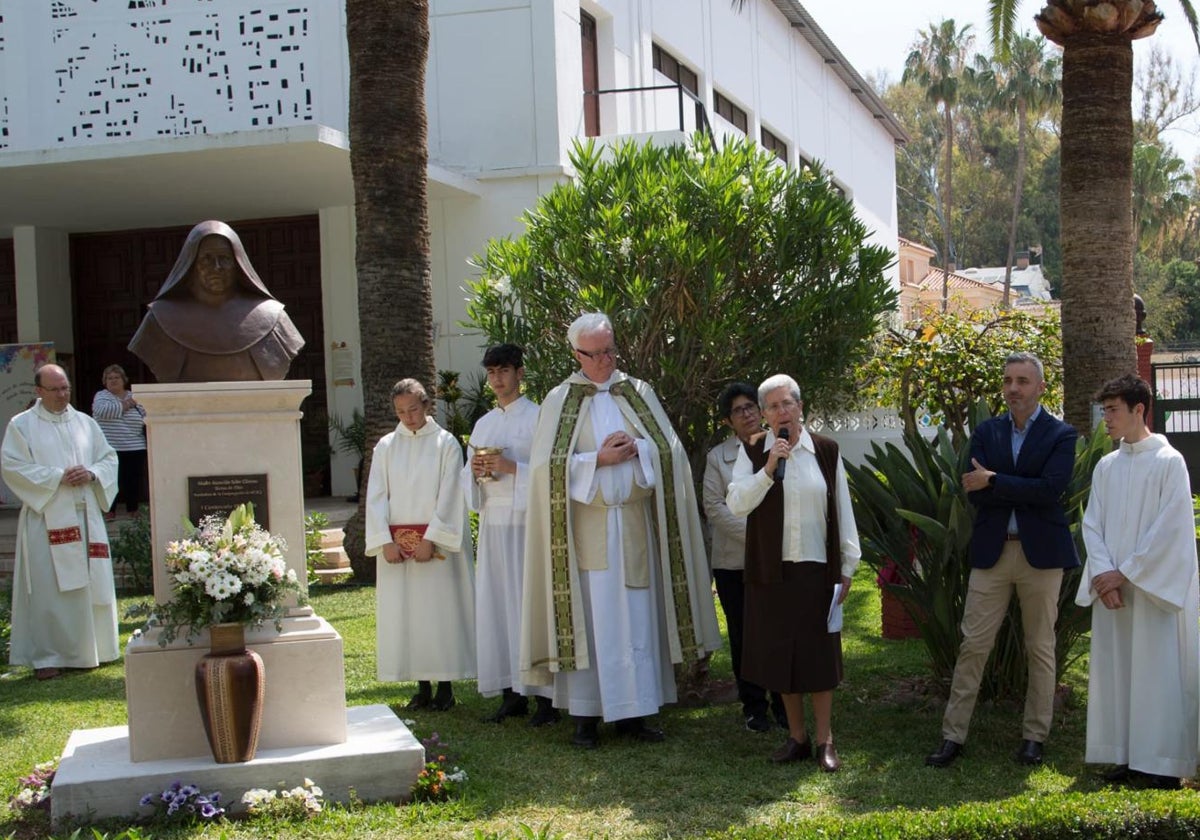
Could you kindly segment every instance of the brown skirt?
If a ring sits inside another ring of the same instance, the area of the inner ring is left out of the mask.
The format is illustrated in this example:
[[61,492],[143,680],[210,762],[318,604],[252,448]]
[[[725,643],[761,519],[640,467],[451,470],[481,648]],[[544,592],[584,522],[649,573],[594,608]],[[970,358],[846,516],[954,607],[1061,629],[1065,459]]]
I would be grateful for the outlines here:
[[842,678],[842,659],[840,633],[827,632],[827,619],[833,588],[826,581],[825,564],[806,562],[783,562],[782,567],[783,582],[770,584],[745,583],[742,664],[742,678],[768,689],[782,693],[806,693],[826,691],[836,688]]

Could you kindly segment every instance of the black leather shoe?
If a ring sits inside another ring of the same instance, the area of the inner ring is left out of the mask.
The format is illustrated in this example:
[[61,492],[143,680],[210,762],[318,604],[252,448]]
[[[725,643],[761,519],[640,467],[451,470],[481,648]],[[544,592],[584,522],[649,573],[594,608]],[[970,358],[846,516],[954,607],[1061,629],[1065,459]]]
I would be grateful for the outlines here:
[[1102,774],[1101,777],[1104,781],[1112,783],[1123,783],[1129,781],[1131,777],[1131,772],[1128,765],[1116,765],[1110,770]]
[[572,740],[573,745],[585,749],[594,749],[599,746],[598,731],[598,718],[592,717],[577,717],[575,730]]
[[745,728],[749,731],[760,734],[769,732],[774,726],[765,713],[748,715],[745,719]]
[[404,708],[407,710],[422,710],[430,707],[431,701],[432,688],[430,682],[426,681],[418,681],[418,693],[410,699]]
[[1034,765],[1041,764],[1043,759],[1043,743],[1025,739],[1022,742],[1020,747],[1015,756],[1017,762],[1026,765]]
[[436,711],[447,711],[455,705],[455,700],[450,682],[439,682],[437,691],[430,704],[430,708]]
[[554,708],[550,699],[543,697],[536,697],[536,708],[528,723],[531,727],[539,727],[556,723],[560,720],[560,712]]
[[665,733],[660,729],[647,726],[643,717],[624,719],[616,722],[615,727],[618,734],[624,735],[643,742],[656,743],[665,741]]
[[528,699],[510,689],[505,689],[503,699],[497,711],[492,715],[485,719],[485,722],[500,723],[508,717],[518,717],[528,715]]
[[1142,774],[1146,786],[1150,788],[1165,790],[1178,790],[1181,786],[1180,778],[1153,774]]
[[963,753],[963,745],[948,739],[945,739],[937,751],[927,756],[924,763],[928,766],[944,768],[949,766],[957,758]]
[[809,760],[812,756],[812,748],[811,741],[807,739],[803,742],[798,742],[790,736],[783,746],[771,755],[771,761],[775,763],[786,763],[803,760]]
[[827,743],[818,746],[816,750],[816,757],[818,765],[823,772],[831,773],[836,772],[840,769],[841,765],[840,759],[833,744]]

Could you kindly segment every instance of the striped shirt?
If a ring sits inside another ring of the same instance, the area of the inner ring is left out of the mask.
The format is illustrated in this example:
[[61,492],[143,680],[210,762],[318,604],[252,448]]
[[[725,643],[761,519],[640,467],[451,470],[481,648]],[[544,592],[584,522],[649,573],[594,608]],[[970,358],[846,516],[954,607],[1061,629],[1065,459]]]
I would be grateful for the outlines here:
[[106,389],[97,392],[93,402],[92,415],[102,430],[109,444],[118,452],[142,450],[146,450],[146,441],[144,433],[144,410],[139,406],[126,410],[120,399]]

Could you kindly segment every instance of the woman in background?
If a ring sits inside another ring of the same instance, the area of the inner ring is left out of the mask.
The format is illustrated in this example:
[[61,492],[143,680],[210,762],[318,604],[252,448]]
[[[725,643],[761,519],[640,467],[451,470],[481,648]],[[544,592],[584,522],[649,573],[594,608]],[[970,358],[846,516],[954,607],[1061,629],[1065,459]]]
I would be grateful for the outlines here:
[[142,487],[147,474],[147,454],[145,430],[145,411],[131,394],[129,380],[122,366],[114,364],[105,368],[102,375],[103,389],[97,392],[93,400],[92,415],[102,430],[108,442],[118,454],[118,494],[106,518],[115,519],[117,502],[123,500],[127,514],[136,513],[140,504]]

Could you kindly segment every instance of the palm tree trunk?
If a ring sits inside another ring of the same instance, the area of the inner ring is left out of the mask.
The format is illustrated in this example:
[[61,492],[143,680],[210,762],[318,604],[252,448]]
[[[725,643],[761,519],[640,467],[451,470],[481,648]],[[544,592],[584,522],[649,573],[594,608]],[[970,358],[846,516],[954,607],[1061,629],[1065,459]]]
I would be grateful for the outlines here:
[[948,310],[948,290],[951,256],[952,167],[953,127],[952,109],[948,103],[944,105],[945,113],[946,156],[944,246],[942,295],[941,310],[945,314]]
[[1065,405],[1066,420],[1084,434],[1092,433],[1092,394],[1107,380],[1136,370],[1135,327],[1132,299],[1133,247],[1132,224],[1132,111],[1132,44],[1094,41],[1067,44],[1063,57],[1062,176],[1060,194],[1063,259],[1062,308]]
[[345,0],[350,71],[349,131],[351,168],[355,191],[356,257],[363,390],[368,446],[360,483],[360,509],[347,525],[347,546],[358,582],[375,580],[375,563],[363,556],[367,475],[375,442],[397,424],[389,396],[393,382],[411,376],[423,382],[432,397],[435,378],[429,230],[426,187],[427,129],[425,102],[425,74],[429,43],[429,0]]
[[1012,215],[1011,219],[1002,303],[1002,309],[1006,310],[1010,309],[1011,291],[1011,276],[1014,259],[1018,220],[1023,193],[1023,185],[1026,163],[1026,131],[1027,107],[1024,99],[1018,99],[1017,104],[1018,134],[1017,157]]

